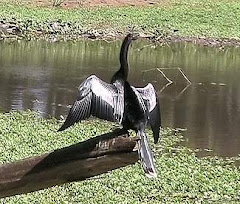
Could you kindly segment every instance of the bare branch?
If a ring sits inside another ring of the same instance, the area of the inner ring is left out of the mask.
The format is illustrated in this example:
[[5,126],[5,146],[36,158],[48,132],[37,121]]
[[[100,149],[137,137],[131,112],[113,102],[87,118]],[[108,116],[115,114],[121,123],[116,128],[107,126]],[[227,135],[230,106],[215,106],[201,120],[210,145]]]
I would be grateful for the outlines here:
[[30,192],[65,183],[73,181],[83,180],[109,171],[114,169],[132,164],[138,161],[137,146],[137,139],[129,138],[125,131],[115,131],[114,132],[105,134],[71,146],[56,150],[50,153],[44,154],[40,156],[30,158],[8,164],[0,165],[0,198]]
[[[180,67],[176,67],[178,68],[157,68],[158,71],[162,70],[160,71],[165,70],[178,70],[186,81],[190,84],[192,84],[192,82],[188,79],[186,75]],[[169,78],[168,79],[171,81]]]
[[184,73],[182,69],[180,68],[178,68],[178,69],[186,81],[190,84],[193,84],[191,82]]
[[172,84],[174,82],[168,78],[161,69],[162,68],[157,68],[157,69],[168,82],[168,83]]

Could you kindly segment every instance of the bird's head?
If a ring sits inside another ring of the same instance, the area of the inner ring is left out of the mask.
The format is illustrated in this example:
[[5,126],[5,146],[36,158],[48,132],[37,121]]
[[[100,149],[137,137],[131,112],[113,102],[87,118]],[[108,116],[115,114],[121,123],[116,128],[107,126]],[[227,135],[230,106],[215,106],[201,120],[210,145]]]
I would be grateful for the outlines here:
[[129,33],[126,37],[128,40],[129,41],[137,40],[138,39],[140,35],[137,33]]

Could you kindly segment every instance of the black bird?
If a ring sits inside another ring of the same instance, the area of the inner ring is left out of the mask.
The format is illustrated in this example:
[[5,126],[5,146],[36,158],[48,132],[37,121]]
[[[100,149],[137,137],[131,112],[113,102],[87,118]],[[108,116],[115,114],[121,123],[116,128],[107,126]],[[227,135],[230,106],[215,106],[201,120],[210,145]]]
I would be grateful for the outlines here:
[[156,177],[157,173],[154,164],[151,150],[149,147],[145,129],[147,124],[150,124],[154,138],[154,143],[158,142],[161,123],[160,110],[156,93],[153,85],[149,83],[148,85],[142,88],[136,88],[128,84],[127,79],[129,68],[127,59],[129,46],[132,40],[136,40],[138,37],[132,34],[128,34],[123,41],[120,52],[120,68],[113,76],[110,84],[103,81],[94,75],[90,76],[82,82],[78,89],[78,95],[76,100],[71,108],[67,117],[64,123],[58,131],[64,130],[75,123],[88,118],[92,115],[105,120],[118,122],[122,125],[124,130],[134,129],[140,137],[139,145],[140,147],[139,154],[141,158],[145,172],[148,177]]

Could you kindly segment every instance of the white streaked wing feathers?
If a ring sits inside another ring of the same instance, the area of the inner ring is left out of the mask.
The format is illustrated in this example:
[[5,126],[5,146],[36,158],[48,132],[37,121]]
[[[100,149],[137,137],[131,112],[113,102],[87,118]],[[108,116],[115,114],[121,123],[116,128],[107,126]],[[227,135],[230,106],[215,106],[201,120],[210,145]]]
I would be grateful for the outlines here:
[[[123,100],[123,92],[120,90],[115,86],[111,84],[109,84],[99,79],[98,80],[94,80],[92,84],[92,91],[96,98],[98,98],[95,102],[97,101],[101,104],[99,105],[96,104],[96,109],[98,106],[99,110],[95,110],[101,115],[96,115],[94,116],[100,117],[111,114],[112,119],[111,120],[120,122],[121,123],[123,115],[124,107]],[[110,107],[108,106],[111,106],[113,113],[110,113]],[[104,118],[102,119],[106,119],[110,120],[109,116],[108,118]],[[99,100],[100,97],[100,102]]]
[[59,130],[60,131],[65,129],[77,122],[83,120],[87,118],[91,115],[95,116],[99,118],[111,121],[116,121],[121,122],[123,115],[123,105],[122,101],[124,96],[118,93],[118,89],[113,85],[105,82],[93,75],[82,82],[78,89],[78,94],[77,99],[70,110],[68,115],[63,125]]
[[112,85],[105,82],[99,79],[97,80],[93,80],[92,84],[91,85],[91,90],[95,95],[95,96],[99,97],[108,104],[114,108],[114,105],[113,96],[117,94],[116,92],[116,88]]
[[148,101],[149,107],[149,112],[150,112],[154,109],[157,104],[156,103],[157,99],[155,98],[157,97],[155,91],[155,90],[152,84],[149,83],[148,85],[142,88],[136,88],[136,89],[141,95],[144,100]]

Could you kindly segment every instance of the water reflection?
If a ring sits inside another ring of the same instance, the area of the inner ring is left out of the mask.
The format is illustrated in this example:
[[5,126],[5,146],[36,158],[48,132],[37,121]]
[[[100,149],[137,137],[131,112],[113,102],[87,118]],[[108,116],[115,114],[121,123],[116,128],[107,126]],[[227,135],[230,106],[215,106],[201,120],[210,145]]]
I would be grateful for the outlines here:
[[[184,134],[188,139],[187,145],[194,148],[208,148],[214,150],[213,154],[224,156],[234,156],[239,154],[240,144],[240,87],[238,82],[240,78],[239,66],[240,62],[240,48],[228,48],[224,50],[184,43],[177,43],[166,46],[153,48],[144,41],[136,41],[130,50],[130,60],[131,68],[129,80],[134,86],[142,86],[151,81],[158,91],[162,110],[163,126],[188,128]],[[85,41],[74,43],[61,42],[52,44],[47,42],[21,42],[12,43],[0,42],[0,109],[6,111],[17,109],[23,110],[28,109],[40,111],[45,116],[50,115],[57,118],[68,113],[68,107],[75,99],[77,88],[84,78],[93,73],[104,80],[109,81],[112,75],[118,68],[118,56],[121,42],[119,41],[109,43],[104,41]],[[165,69],[164,73],[175,83],[165,87],[167,82],[157,68],[172,68],[181,67],[193,84],[188,87],[186,81],[176,69]]]

